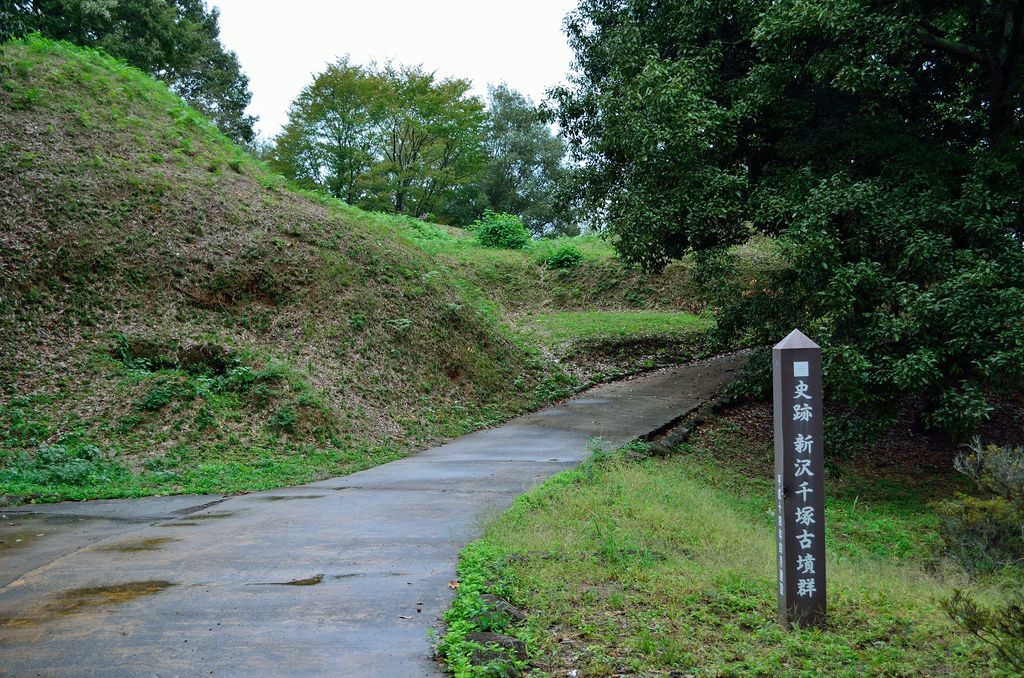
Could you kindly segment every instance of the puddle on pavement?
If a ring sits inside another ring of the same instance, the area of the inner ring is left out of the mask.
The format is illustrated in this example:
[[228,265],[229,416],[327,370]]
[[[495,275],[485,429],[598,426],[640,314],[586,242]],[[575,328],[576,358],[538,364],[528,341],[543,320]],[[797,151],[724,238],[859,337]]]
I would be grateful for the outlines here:
[[23,626],[47,622],[59,617],[87,611],[92,608],[104,607],[126,603],[141,597],[160,593],[176,584],[162,580],[149,580],[122,584],[76,588],[57,594],[55,598],[29,616],[21,617],[0,617],[0,626]]
[[318,574],[308,578],[295,580],[284,582],[257,582],[249,585],[266,585],[299,586],[314,586],[320,584],[324,578],[324,574]]
[[161,546],[167,543],[180,541],[179,539],[171,538],[148,538],[105,545],[97,548],[102,551],[131,552],[155,551],[160,549]]
[[543,410],[539,412],[536,412],[529,416],[540,418],[563,416],[569,413],[565,410],[560,408],[555,408],[547,410]]
[[304,499],[315,499],[324,497],[324,495],[271,495],[269,496],[263,496],[254,498],[260,501],[280,501]]
[[6,513],[0,512],[0,550],[24,547],[42,537],[56,533],[65,531],[64,526],[73,525],[89,520],[102,520],[98,518],[76,516],[18,513],[14,512]]
[[29,544],[39,538],[45,536],[45,533],[40,533],[38,527],[23,529],[17,524],[5,525],[5,529],[0,534],[0,551],[7,549],[23,547]]
[[59,615],[68,615],[92,607],[105,605],[126,603],[143,596],[155,594],[175,585],[170,582],[162,580],[150,580],[123,584],[103,586],[77,588],[63,593],[58,597],[53,607]]
[[198,521],[213,520],[228,518],[236,515],[236,512],[227,512],[223,513],[198,514],[190,514],[182,519],[171,522],[162,523],[161,526],[166,527],[181,527],[196,526],[200,524]]

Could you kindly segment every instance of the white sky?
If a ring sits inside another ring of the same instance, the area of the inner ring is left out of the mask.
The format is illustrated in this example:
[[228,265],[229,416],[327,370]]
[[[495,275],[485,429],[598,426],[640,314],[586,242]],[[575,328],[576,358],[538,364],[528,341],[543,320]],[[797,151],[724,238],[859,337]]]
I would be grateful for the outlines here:
[[437,76],[465,78],[473,82],[472,93],[485,98],[487,85],[505,83],[540,104],[547,89],[564,81],[573,56],[561,27],[565,15],[576,7],[576,0],[340,0],[334,3],[322,0],[208,0],[208,5],[220,8],[221,43],[237,53],[243,72],[248,75],[253,98],[247,113],[260,116],[256,128],[264,138],[273,138],[287,120],[287,110],[292,100],[326,65],[347,54],[356,65],[393,59],[397,65],[422,65],[427,72],[436,71]]

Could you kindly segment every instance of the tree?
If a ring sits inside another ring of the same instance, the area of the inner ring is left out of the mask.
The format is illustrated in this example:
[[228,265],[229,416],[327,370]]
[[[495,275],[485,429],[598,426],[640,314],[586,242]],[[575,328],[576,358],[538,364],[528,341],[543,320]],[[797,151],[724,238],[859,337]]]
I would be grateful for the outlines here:
[[574,226],[565,209],[556,202],[556,191],[566,172],[563,163],[566,153],[565,143],[552,132],[533,103],[521,94],[503,85],[488,87],[489,103],[486,122],[485,143],[488,159],[478,174],[457,197],[460,204],[448,207],[464,223],[477,219],[487,210],[497,213],[517,214],[534,234],[564,233],[572,230]]
[[383,161],[377,168],[384,176],[393,196],[393,207],[396,212],[422,216],[431,214],[447,191],[469,179],[479,166],[482,159],[481,139],[484,119],[484,106],[478,98],[466,96],[471,84],[467,80],[447,79],[437,82],[434,75],[417,68],[402,67],[396,68],[389,64],[380,73],[387,96],[380,97],[375,112],[381,119],[378,138]]
[[469,81],[454,79],[439,80],[420,69],[387,65],[382,68],[353,65],[347,57],[330,66],[302,91],[289,110],[289,121],[276,141],[274,165],[287,176],[305,185],[321,187],[347,202],[369,209],[385,209],[420,217],[432,214],[450,193],[475,173],[483,157],[482,145],[483,105],[477,98],[468,96]]
[[579,67],[570,86],[554,91],[558,119],[578,163],[589,205],[606,211],[609,231],[624,257],[654,270],[688,252],[717,251],[746,237],[751,229],[779,236],[786,266],[729,300],[718,325],[728,337],[768,345],[798,325],[825,347],[826,378],[837,398],[874,421],[889,421],[903,393],[923,395],[922,424],[963,437],[988,414],[991,391],[1015,392],[1024,387],[1024,284],[1021,67],[1024,2],[756,0],[583,0],[566,24]]
[[166,82],[170,88],[198,110],[209,117],[225,134],[239,142],[253,141],[255,117],[243,114],[252,97],[248,88],[249,78],[242,73],[236,54],[224,49],[219,39],[219,11],[215,8],[208,10],[202,0],[31,0],[33,27],[45,37],[72,42],[79,45],[97,47]]
[[376,122],[373,116],[376,99],[383,87],[376,75],[360,66],[351,64],[346,56],[316,76],[311,84],[305,87],[290,107],[288,121],[277,139],[272,164],[278,171],[308,188],[322,187],[333,195],[351,204],[359,204],[371,194],[367,174],[376,162],[373,151]]

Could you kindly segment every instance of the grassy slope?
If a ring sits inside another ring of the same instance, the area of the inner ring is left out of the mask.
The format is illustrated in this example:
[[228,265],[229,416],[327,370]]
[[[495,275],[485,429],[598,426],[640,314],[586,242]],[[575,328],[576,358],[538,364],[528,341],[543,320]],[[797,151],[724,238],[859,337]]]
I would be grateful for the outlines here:
[[502,334],[483,299],[454,281],[447,263],[412,245],[401,225],[284,187],[155,81],[102,55],[41,41],[5,46],[10,72],[0,96],[0,384],[0,494],[58,496],[248,489],[348,471],[388,459],[415,445],[484,425],[565,392],[566,379]]
[[[571,374],[584,383],[649,368],[678,363],[706,353],[712,348],[704,335],[714,322],[706,304],[710,291],[703,286],[693,261],[672,262],[661,274],[651,274],[619,262],[612,247],[597,236],[534,241],[520,251],[489,249],[478,245],[474,236],[463,229],[437,226],[408,219],[394,219],[424,251],[447,260],[455,273],[473,289],[485,291],[485,303],[510,323],[512,335],[531,345],[538,345],[546,357],[557,360]],[[760,239],[735,250],[738,272],[744,281],[767,266],[778,265],[773,243]],[[564,243],[577,247],[584,257],[580,265],[567,269],[550,269],[544,265],[544,257]]]
[[[468,664],[468,647],[458,639],[483,623],[525,639],[532,649],[529,676],[717,676],[1010,675],[996,663],[992,649],[953,627],[938,603],[971,580],[963,571],[940,557],[936,515],[930,506],[962,485],[958,478],[931,470],[928,483],[909,483],[905,469],[880,469],[852,463],[828,481],[826,507],[829,603],[828,628],[785,632],[776,622],[774,559],[771,406],[744,407],[711,420],[675,458],[633,460],[605,452],[579,469],[563,473],[518,500],[514,507],[488,527],[484,539],[471,545],[461,556],[459,596],[449,617],[451,635],[441,645],[457,675],[492,675]],[[532,613],[525,626],[509,627],[492,613],[481,616],[478,593],[489,589]],[[975,593],[989,600],[999,600],[1005,587],[1020,587],[1019,579],[997,577],[972,582]]]

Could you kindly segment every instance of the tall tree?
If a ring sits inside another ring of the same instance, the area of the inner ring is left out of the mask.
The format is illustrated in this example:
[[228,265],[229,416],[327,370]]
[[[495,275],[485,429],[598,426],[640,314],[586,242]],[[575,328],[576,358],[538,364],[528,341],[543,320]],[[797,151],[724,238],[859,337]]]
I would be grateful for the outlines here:
[[475,97],[467,96],[469,82],[456,79],[440,80],[419,68],[396,67],[390,64],[381,68],[352,65],[346,57],[326,69],[299,95],[289,111],[289,121],[276,141],[274,165],[292,179],[330,191],[335,196],[369,209],[384,209],[421,217],[433,213],[454,188],[468,180],[476,171],[483,158],[482,140],[483,104]]
[[351,204],[359,204],[369,197],[371,188],[366,176],[376,162],[373,150],[375,139],[375,103],[383,85],[376,75],[360,66],[351,64],[346,56],[330,65],[302,90],[290,107],[288,121],[277,140],[272,165],[288,177],[309,188],[320,187]]
[[255,118],[244,113],[251,99],[248,77],[242,72],[236,54],[224,48],[219,39],[219,10],[207,8],[203,0],[31,0],[31,21],[44,37],[72,42],[80,45],[97,47],[160,79],[195,108],[212,119],[224,133],[237,141],[252,142]]
[[751,227],[780,236],[787,265],[729,303],[719,325],[733,337],[767,344],[799,325],[825,345],[826,377],[837,397],[878,421],[887,421],[902,393],[921,394],[923,424],[965,436],[988,414],[990,393],[1024,388],[1024,331],[1017,319],[1024,317],[1024,220],[1022,63],[1024,4],[1021,0],[917,1],[875,2],[871,0],[583,0],[566,24],[578,62],[573,82],[554,93],[560,124],[578,161],[590,205],[607,213],[609,231],[624,256],[654,270],[687,252],[720,248],[745,238]]
[[383,160],[376,169],[384,176],[393,196],[393,207],[396,212],[424,216],[433,212],[444,193],[469,179],[479,166],[482,159],[481,138],[484,119],[484,106],[478,98],[466,96],[471,84],[468,80],[453,79],[436,80],[434,74],[424,72],[420,68],[396,67],[388,64],[380,73],[386,95],[379,98],[374,113],[380,119],[378,141]]
[[487,208],[499,213],[511,213],[520,215],[525,225],[538,236],[550,232],[564,232],[572,227],[564,209],[560,209],[554,196],[565,172],[563,164],[566,152],[565,143],[551,131],[532,102],[521,94],[503,85],[488,88],[489,101],[486,144],[489,159],[478,180]]

